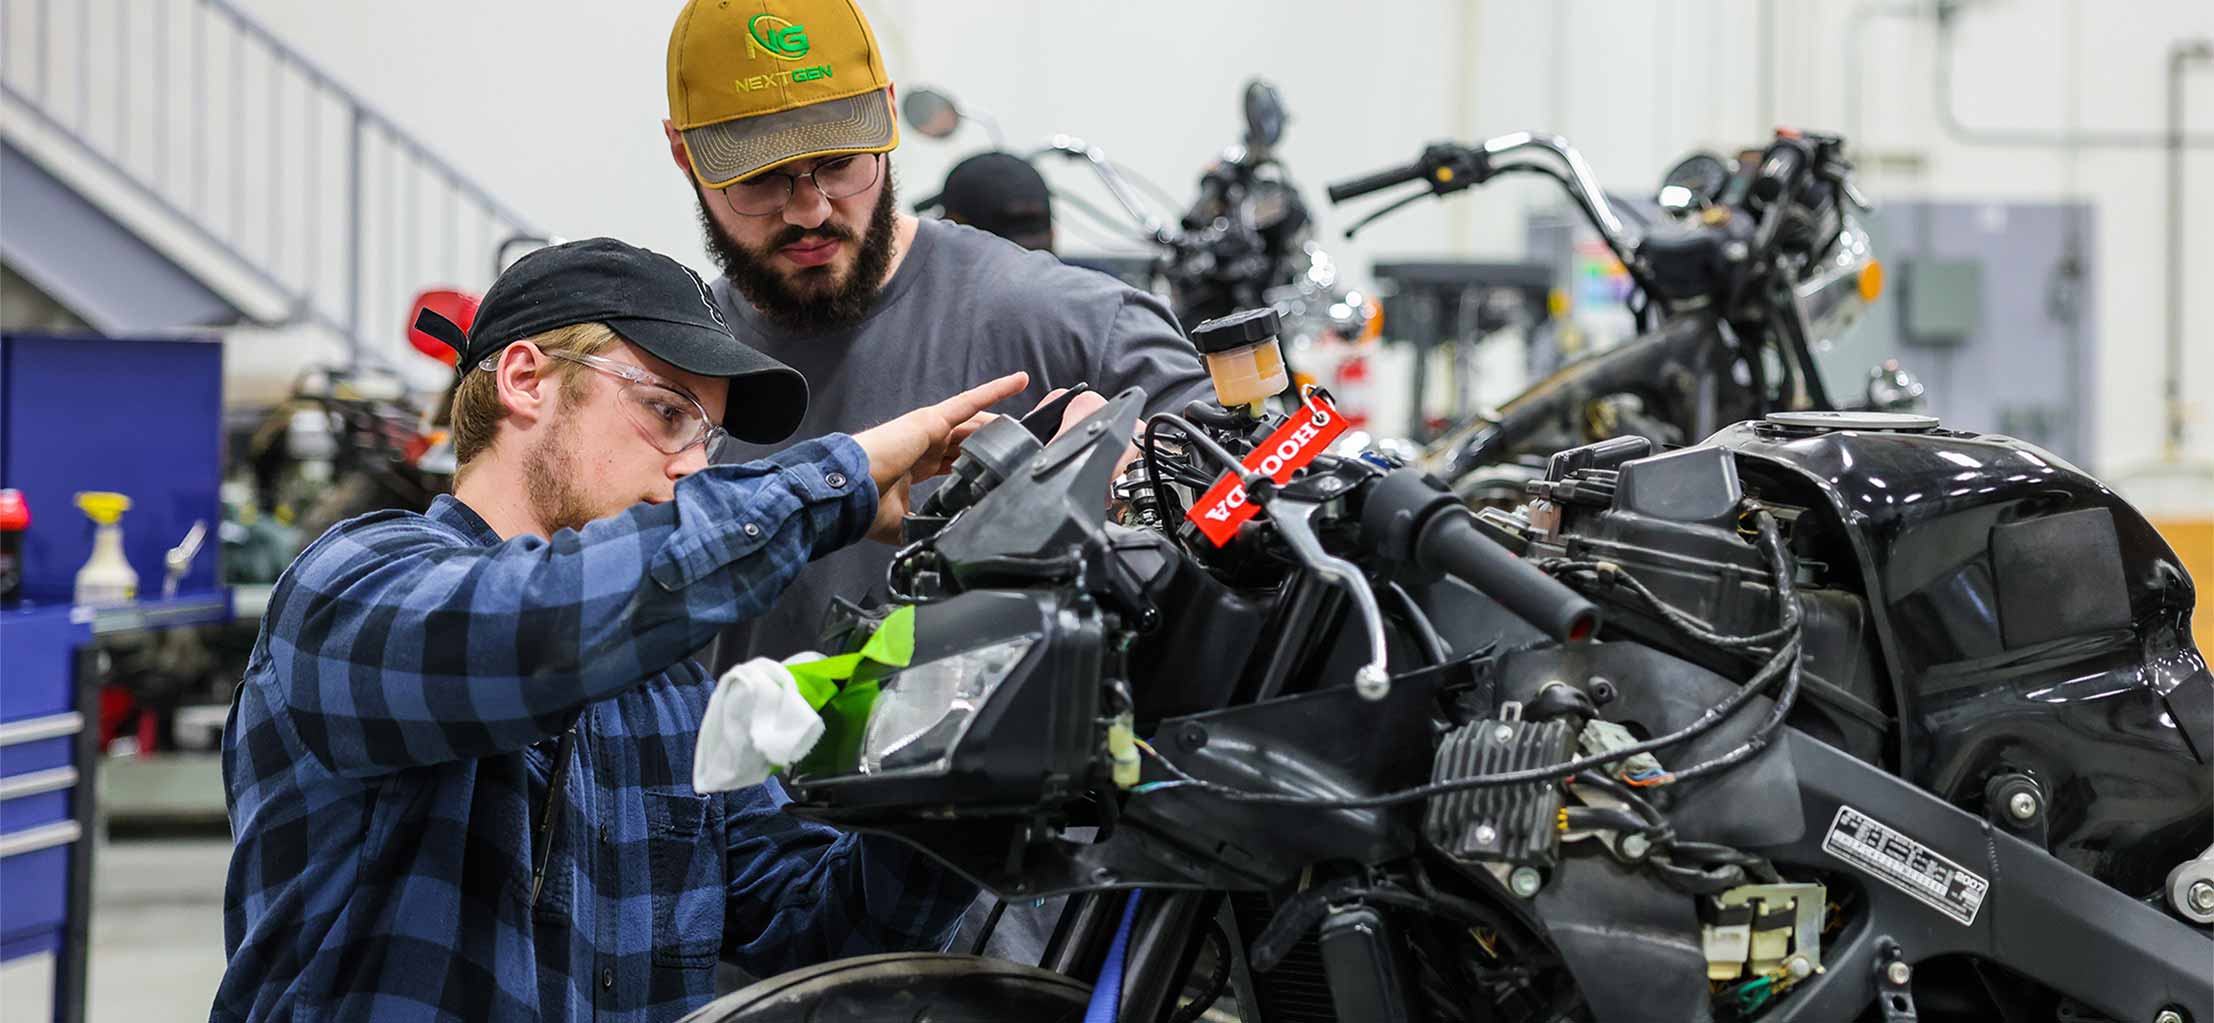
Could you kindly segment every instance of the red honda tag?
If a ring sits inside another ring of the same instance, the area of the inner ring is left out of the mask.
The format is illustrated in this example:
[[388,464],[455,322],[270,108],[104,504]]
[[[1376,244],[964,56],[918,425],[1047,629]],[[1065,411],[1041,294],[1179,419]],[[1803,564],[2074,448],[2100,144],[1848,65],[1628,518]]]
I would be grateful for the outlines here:
[[[1307,403],[1243,459],[1243,466],[1280,484],[1287,482],[1294,471],[1309,464],[1349,427],[1344,417],[1321,396],[1310,394]],[[1237,475],[1226,472],[1187,512],[1187,516],[1216,546],[1224,546],[1242,524],[1254,516],[1259,508],[1247,501],[1247,495]]]

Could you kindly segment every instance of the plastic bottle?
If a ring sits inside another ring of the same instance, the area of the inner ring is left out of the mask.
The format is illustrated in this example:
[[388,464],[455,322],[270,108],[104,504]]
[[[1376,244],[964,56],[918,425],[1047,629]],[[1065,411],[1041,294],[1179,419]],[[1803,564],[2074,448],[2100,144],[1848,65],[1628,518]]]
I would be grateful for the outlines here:
[[13,608],[19,604],[21,596],[21,569],[20,552],[22,537],[30,522],[29,510],[19,491],[14,489],[0,489],[0,608]]
[[1280,316],[1272,309],[1246,310],[1202,323],[1190,331],[1191,339],[1204,355],[1220,403],[1225,408],[1252,406],[1286,389],[1290,383],[1279,344]]
[[138,577],[125,558],[120,521],[122,514],[131,507],[131,500],[123,494],[110,492],[81,492],[75,495],[75,503],[97,525],[92,554],[76,576],[74,598],[76,604],[95,606],[129,603],[135,600],[138,588]]

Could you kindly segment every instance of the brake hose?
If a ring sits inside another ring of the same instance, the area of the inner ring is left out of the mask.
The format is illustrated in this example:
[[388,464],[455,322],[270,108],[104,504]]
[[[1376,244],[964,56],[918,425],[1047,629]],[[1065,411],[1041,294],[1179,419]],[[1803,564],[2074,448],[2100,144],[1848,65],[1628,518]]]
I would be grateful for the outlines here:
[[1116,1023],[1120,1013],[1120,1003],[1126,948],[1142,895],[1142,890],[1132,890],[1121,919],[1103,962],[1084,1016],[1084,1023]]

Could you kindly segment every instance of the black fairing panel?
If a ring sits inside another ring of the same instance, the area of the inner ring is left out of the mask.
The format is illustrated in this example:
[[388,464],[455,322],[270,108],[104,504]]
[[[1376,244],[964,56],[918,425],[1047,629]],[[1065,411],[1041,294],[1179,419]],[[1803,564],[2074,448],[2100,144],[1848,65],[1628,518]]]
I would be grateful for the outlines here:
[[1749,421],[1721,430],[1709,442],[1736,451],[1748,491],[1772,501],[1808,505],[1821,522],[1805,527],[1841,537],[1862,580],[1900,707],[1902,773],[1951,802],[1980,811],[1985,784],[1996,774],[2025,773],[2036,779],[2049,798],[2051,847],[2063,860],[2134,895],[2151,891],[2171,864],[2206,847],[2214,790],[2204,756],[2214,745],[2214,680],[2189,635],[2196,592],[2178,557],[2137,510],[2092,477],[2049,452],[2013,438],[1938,430],[1896,431],[1797,428]]

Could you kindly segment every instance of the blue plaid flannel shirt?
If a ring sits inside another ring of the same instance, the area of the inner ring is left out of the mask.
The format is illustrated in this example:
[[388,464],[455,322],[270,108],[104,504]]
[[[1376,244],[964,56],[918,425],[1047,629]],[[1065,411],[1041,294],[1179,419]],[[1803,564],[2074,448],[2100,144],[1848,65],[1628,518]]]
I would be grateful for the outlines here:
[[[941,945],[976,890],[908,848],[784,816],[778,788],[702,797],[690,788],[692,754],[711,680],[690,657],[726,624],[764,611],[810,558],[860,539],[876,511],[876,494],[858,444],[834,435],[753,463],[712,467],[678,483],[673,503],[639,506],[575,532],[500,540],[475,512],[444,496],[426,514],[380,513],[343,523],[305,550],[278,583],[224,736],[224,770],[235,842],[224,901],[228,966],[211,1011],[212,1020],[673,1020],[710,1000],[718,957],[763,975],[843,956]],[[573,723],[577,731],[543,888],[534,908],[529,893],[557,737]]]

